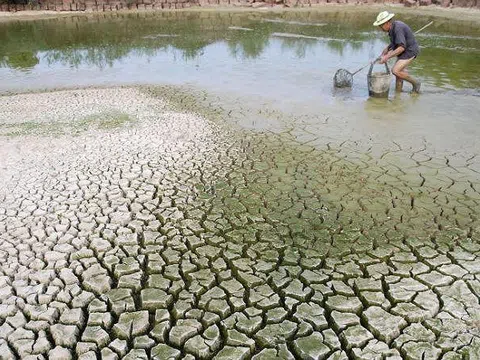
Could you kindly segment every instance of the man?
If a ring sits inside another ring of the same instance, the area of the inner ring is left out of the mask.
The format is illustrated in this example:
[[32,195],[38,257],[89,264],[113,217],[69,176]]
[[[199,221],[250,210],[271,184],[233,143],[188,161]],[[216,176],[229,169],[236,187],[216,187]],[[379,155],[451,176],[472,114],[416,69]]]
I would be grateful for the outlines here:
[[407,73],[407,67],[419,55],[419,48],[414,35],[409,26],[399,20],[391,21],[395,14],[384,11],[379,13],[376,20],[372,25],[379,26],[384,32],[388,32],[390,39],[390,43],[382,52],[379,62],[382,64],[387,62],[390,58],[397,57],[397,60],[391,71],[396,76],[396,91],[402,91],[403,83],[404,80],[412,84],[413,88],[412,92],[419,93],[420,89],[421,83]]

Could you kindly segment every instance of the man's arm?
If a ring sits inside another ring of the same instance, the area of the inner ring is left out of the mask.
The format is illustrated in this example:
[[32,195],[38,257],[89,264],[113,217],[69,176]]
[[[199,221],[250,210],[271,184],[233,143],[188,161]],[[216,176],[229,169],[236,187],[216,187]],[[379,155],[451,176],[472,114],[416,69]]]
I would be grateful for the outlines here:
[[393,34],[392,42],[388,47],[389,50],[385,53],[383,53],[379,62],[382,64],[388,61],[390,58],[395,57],[399,55],[405,51],[406,43],[406,36],[403,29],[400,29],[396,28]]
[[381,64],[382,64],[388,61],[390,58],[395,57],[399,55],[405,51],[405,49],[403,46],[399,46],[394,50],[390,50],[385,53],[387,54],[383,54],[383,52],[379,62]]

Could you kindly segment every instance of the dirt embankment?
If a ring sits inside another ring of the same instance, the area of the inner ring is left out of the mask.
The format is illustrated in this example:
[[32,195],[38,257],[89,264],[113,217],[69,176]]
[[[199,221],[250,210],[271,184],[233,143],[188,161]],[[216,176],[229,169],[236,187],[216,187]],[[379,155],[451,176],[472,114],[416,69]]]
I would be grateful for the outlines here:
[[[433,16],[448,19],[472,22],[480,24],[480,8],[449,7],[447,8],[435,5],[410,8],[406,8],[401,4],[366,4],[364,5],[374,12],[388,9],[405,13],[427,16]],[[359,11],[356,4],[343,4],[326,3],[322,5],[311,7],[290,8],[282,5],[268,6],[264,3],[264,7],[244,7],[223,5],[199,6],[194,6],[187,11],[229,11],[241,12],[260,11],[278,12],[293,11],[313,11],[326,12],[349,11]],[[45,10],[26,10],[22,11],[0,11],[0,22],[24,20],[34,20],[69,16],[88,15],[94,15],[100,13],[92,11],[67,11]],[[159,10],[119,9],[116,13],[123,13],[159,11],[186,11],[184,10]]]
[[309,9],[316,8],[324,8],[365,5],[372,7],[387,7],[391,6],[408,7],[415,11],[434,8],[443,8],[456,11],[460,8],[462,16],[467,15],[479,17],[480,11],[480,0],[388,0],[384,3],[380,3],[376,0],[117,0],[113,1],[109,0],[40,0],[34,4],[15,4],[13,0],[0,0],[0,19],[11,16],[19,12],[21,17],[42,16],[40,17],[55,16],[59,13],[63,14],[88,12],[135,11],[147,11],[194,8],[210,9],[212,8],[216,10],[224,8],[231,9],[239,9],[282,10],[286,8],[305,8]]

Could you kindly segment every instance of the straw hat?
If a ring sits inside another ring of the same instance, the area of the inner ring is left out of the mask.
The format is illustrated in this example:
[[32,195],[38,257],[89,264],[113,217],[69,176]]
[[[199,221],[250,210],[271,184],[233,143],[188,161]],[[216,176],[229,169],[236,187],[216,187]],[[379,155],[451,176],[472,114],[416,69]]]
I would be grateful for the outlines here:
[[375,26],[379,26],[385,23],[394,17],[395,15],[394,13],[390,13],[387,11],[382,11],[384,12],[380,12],[377,17],[375,22],[372,24]]

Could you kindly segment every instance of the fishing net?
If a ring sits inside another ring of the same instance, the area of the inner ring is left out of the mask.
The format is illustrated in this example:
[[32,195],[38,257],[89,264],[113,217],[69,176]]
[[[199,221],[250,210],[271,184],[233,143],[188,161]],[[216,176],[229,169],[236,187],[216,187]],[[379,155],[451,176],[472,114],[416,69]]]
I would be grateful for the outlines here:
[[353,75],[348,71],[344,69],[338,69],[334,76],[334,86],[340,88],[347,87],[351,87],[353,83]]

